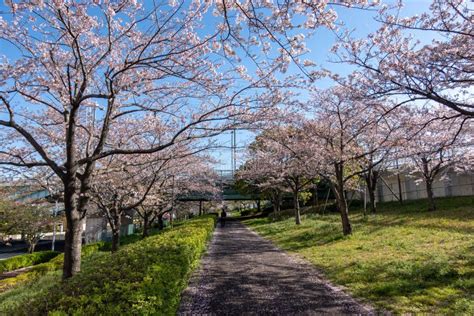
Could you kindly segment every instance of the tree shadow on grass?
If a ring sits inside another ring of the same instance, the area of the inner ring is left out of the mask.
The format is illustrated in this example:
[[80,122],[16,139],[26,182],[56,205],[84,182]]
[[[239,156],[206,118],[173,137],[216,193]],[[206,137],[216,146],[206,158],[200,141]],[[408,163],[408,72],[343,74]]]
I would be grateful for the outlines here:
[[[451,287],[450,291],[446,290],[445,298],[441,297],[435,299],[440,299],[435,303],[441,305],[446,304],[446,300],[452,300],[454,295],[457,293],[455,299],[461,299],[473,290],[473,284],[464,281],[474,278],[474,272],[460,274],[449,260],[433,256],[431,259],[422,261],[399,261],[360,263],[350,267],[344,266],[334,266],[330,267],[328,272],[334,278],[336,282],[346,285],[357,283],[362,285],[355,290],[355,294],[368,298],[375,301],[385,301],[390,300],[396,297],[408,297],[416,295],[426,295],[433,299],[433,293],[428,293],[431,291],[437,291]],[[466,294],[458,295],[460,291]]]
[[296,251],[307,248],[318,246],[326,245],[343,240],[347,238],[342,234],[341,229],[338,225],[332,224],[327,224],[316,227],[303,229],[297,233],[293,235],[288,236],[279,238],[279,243],[284,249],[292,251]]

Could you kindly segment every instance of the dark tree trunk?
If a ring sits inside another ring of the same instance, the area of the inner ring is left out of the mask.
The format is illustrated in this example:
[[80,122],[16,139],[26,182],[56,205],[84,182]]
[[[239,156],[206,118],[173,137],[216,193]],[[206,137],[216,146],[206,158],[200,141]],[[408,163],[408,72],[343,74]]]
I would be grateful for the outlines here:
[[77,192],[76,191],[76,180],[73,175],[71,179],[70,175],[64,182],[65,191],[64,192],[64,203],[66,218],[66,227],[64,251],[63,278],[65,279],[71,277],[80,271],[81,258],[82,238],[83,220],[80,211],[77,206],[76,201]]
[[163,230],[164,229],[163,214],[159,214],[158,217],[158,226],[159,230]]
[[299,203],[298,190],[295,190],[294,193],[294,199],[295,217],[295,221],[296,225],[300,225],[301,223],[300,207]]
[[436,207],[434,199],[434,195],[432,186],[434,178],[430,175],[434,173],[429,171],[429,162],[426,158],[422,158],[421,161],[422,161],[423,173],[425,181],[426,188],[428,201],[428,210],[431,211],[435,211]]
[[376,203],[375,196],[376,186],[378,178],[378,171],[376,171],[371,168],[369,168],[367,174],[365,178],[367,186],[367,189],[369,197],[369,205],[371,213],[375,214],[376,212]]
[[261,211],[261,201],[259,198],[257,201],[257,212],[260,213]]
[[120,238],[121,218],[121,214],[118,214],[118,212],[114,212],[113,214],[114,218],[113,219],[114,223],[112,226],[112,245],[111,250],[112,252],[116,252],[119,248],[120,244]]
[[[80,271],[81,258],[82,240],[82,228],[83,220],[81,220],[79,214],[72,214],[66,220],[67,224],[65,236],[64,255],[63,278],[67,278],[71,277]],[[73,213],[78,213],[78,211],[74,209]]]
[[143,222],[143,229],[142,238],[145,238],[149,236],[149,228],[150,224],[149,219],[150,214],[147,212],[144,213]]
[[277,202],[275,198],[272,199],[273,209],[274,214],[275,216],[278,212],[278,207]]
[[434,211],[436,210],[436,206],[434,198],[434,194],[432,186],[432,180],[430,179],[425,179],[427,193],[428,201],[428,210],[430,211]]
[[352,229],[350,221],[348,214],[348,206],[347,201],[344,190],[344,181],[343,168],[344,168],[343,164],[335,164],[335,171],[337,183],[332,184],[333,191],[336,197],[336,200],[341,217],[342,224],[343,228],[343,234],[348,235],[352,234]]
[[313,188],[313,204],[314,212],[317,212],[318,206],[318,192],[316,184]]
[[403,204],[403,195],[401,182],[400,175],[401,174],[397,173],[397,178],[399,194],[399,200],[400,204]]
[[375,214],[377,212],[376,207],[375,194],[375,190],[371,188],[368,189],[369,199],[369,204],[371,212],[371,213]]
[[278,193],[274,193],[273,196],[272,202],[275,215],[276,213],[277,215],[280,211],[281,205],[281,195]]
[[202,214],[203,208],[202,210],[203,206],[203,201],[199,201],[199,216],[203,215]]
[[30,243],[29,241],[28,249],[28,253],[30,253],[30,254],[34,252],[36,244],[36,242],[32,241]]
[[341,193],[336,194],[337,204],[338,202],[338,207],[340,212],[343,229],[343,233],[344,235],[348,235],[352,234],[352,229],[348,214],[348,204],[343,192],[339,192]]

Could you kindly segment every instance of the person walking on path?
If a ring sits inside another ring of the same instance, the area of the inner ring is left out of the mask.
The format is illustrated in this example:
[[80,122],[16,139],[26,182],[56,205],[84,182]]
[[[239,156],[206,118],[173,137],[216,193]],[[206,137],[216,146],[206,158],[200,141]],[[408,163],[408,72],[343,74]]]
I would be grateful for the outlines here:
[[220,217],[221,223],[221,227],[225,227],[226,218],[227,216],[226,207],[225,205],[221,212],[221,219]]

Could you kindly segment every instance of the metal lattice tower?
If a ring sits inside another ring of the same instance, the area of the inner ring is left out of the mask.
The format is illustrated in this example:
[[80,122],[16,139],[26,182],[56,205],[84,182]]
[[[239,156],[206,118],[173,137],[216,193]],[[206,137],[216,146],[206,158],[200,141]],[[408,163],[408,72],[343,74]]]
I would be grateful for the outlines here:
[[231,164],[232,176],[233,178],[236,170],[236,150],[237,146],[236,135],[236,129],[233,129],[231,132]]

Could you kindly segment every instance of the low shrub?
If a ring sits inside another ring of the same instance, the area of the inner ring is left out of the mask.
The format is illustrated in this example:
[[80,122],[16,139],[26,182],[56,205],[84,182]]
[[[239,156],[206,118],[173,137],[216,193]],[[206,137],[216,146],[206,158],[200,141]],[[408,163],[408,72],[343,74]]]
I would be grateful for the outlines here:
[[175,314],[180,301],[180,294],[186,285],[191,272],[195,267],[204,250],[214,228],[214,218],[207,217],[187,221],[161,233],[122,247],[116,253],[96,252],[83,260],[82,269],[80,273],[64,282],[58,282],[53,286],[42,292],[36,292],[28,296],[28,304],[0,304],[0,314],[26,314],[31,315],[52,313],[56,315],[66,314],[89,315],[103,315],[120,314],[135,315],[147,314],[168,315]]
[[[50,259],[46,262],[34,265],[31,269],[14,277],[4,279],[0,281],[0,293],[8,290],[20,285],[32,282],[36,280],[49,272],[58,270],[62,268],[64,259],[64,254],[55,252],[55,256]],[[82,247],[82,258],[86,257],[94,253],[99,251],[103,251],[107,249],[107,242],[98,242],[97,243],[89,244]]]
[[30,254],[19,255],[0,261],[0,273],[11,271],[22,268],[27,267],[46,262],[59,255],[61,253],[54,251],[43,251],[41,252],[37,252]]

